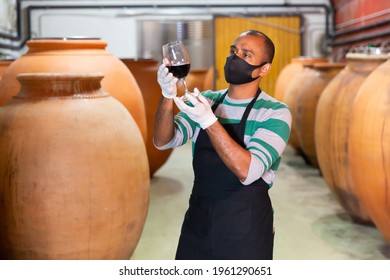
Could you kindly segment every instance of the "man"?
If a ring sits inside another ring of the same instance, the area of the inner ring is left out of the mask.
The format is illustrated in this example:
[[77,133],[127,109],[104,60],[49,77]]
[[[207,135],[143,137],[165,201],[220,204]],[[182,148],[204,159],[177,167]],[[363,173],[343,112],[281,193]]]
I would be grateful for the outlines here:
[[[193,139],[193,166],[195,178],[188,209],[185,215],[175,259],[273,259],[273,211],[268,192],[275,179],[275,173],[278,167],[290,133],[291,115],[287,106],[261,91],[259,84],[262,78],[269,73],[274,54],[274,45],[266,35],[258,31],[250,30],[239,35],[230,47],[230,54],[227,58],[224,69],[229,88],[221,91],[206,91],[200,94],[196,88],[194,94],[187,94],[190,104],[184,103],[182,99],[176,97],[176,80],[163,63],[158,70],[158,81],[162,89],[163,96],[156,113],[154,128],[154,143],[157,148],[164,149],[175,148]],[[181,111],[175,117],[173,111],[174,101]]]

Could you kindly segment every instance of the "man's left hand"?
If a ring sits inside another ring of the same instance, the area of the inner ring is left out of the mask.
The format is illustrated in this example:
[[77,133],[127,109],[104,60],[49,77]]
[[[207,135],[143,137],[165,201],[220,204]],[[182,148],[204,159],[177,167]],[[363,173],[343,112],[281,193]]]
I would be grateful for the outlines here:
[[180,110],[188,115],[188,117],[199,124],[202,129],[205,129],[216,122],[217,119],[212,110],[210,105],[205,97],[200,94],[199,90],[196,87],[193,94],[187,92],[185,95],[192,104],[194,106],[192,107],[186,104],[182,99],[178,97],[174,97],[174,101]]

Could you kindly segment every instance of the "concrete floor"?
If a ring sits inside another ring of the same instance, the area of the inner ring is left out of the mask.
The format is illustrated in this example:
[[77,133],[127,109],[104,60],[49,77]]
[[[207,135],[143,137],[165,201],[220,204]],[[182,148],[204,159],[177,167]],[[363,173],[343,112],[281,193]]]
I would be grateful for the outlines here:
[[[306,164],[302,158],[295,155],[291,148],[287,147],[274,184],[270,191],[275,213],[275,222],[276,232],[275,236],[274,259],[279,260],[385,260],[390,259],[390,246],[375,227],[356,224],[351,221],[338,203],[321,177],[318,170]],[[132,257],[135,260],[170,260],[174,259],[178,239],[183,216],[186,210],[193,179],[191,145],[187,144],[174,150],[167,162],[157,171],[151,181],[150,207],[142,236]]]

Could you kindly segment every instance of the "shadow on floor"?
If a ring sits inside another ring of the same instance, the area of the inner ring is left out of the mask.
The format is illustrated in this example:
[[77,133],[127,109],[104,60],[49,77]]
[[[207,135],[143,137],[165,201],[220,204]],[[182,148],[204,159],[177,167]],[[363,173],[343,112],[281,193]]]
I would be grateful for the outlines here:
[[183,184],[179,181],[175,179],[167,177],[161,176],[154,176],[151,180],[151,185],[153,188],[153,194],[156,196],[175,195],[173,194],[180,193],[183,189]]
[[375,226],[371,225],[358,224],[353,222],[346,213],[339,213],[335,214],[324,216],[315,221],[312,225],[313,231],[323,239],[328,245],[333,247],[339,251],[350,256],[350,259],[372,260],[379,259],[390,259],[390,245],[384,239],[381,234]]

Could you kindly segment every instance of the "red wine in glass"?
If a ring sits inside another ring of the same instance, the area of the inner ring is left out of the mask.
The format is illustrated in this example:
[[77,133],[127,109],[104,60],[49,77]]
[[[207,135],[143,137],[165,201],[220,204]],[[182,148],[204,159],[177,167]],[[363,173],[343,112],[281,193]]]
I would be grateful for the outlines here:
[[177,65],[167,66],[167,67],[172,74],[179,79],[183,79],[184,78],[188,75],[190,68],[190,64],[184,64],[182,65]]
[[167,44],[163,45],[162,49],[163,53],[163,58],[165,58],[170,62],[167,66],[170,72],[184,84],[185,89],[185,93],[189,92],[186,84],[185,79],[188,74],[190,70],[190,58],[188,53],[184,45],[181,41],[175,41]]

